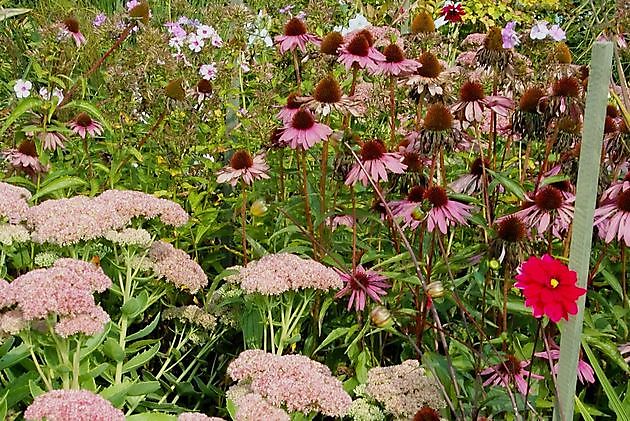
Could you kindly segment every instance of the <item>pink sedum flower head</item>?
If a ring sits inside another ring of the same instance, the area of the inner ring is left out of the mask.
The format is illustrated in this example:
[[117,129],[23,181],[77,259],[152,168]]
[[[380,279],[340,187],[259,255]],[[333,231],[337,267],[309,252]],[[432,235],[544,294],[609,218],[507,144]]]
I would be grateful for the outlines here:
[[29,80],[17,79],[13,87],[15,94],[18,99],[26,98],[30,96],[30,92],[32,88],[32,84]]
[[355,163],[347,175],[345,182],[346,185],[354,185],[359,180],[364,186],[368,186],[370,176],[376,184],[381,180],[386,181],[388,180],[387,172],[391,172],[397,174],[402,174],[407,167],[402,161],[402,155],[399,153],[388,153],[383,142],[377,139],[369,141],[363,143],[359,156],[365,172],[359,163]]
[[402,49],[397,44],[393,43],[384,48],[384,52],[385,60],[378,63],[378,73],[388,76],[402,76],[410,74],[416,71],[422,65],[414,60],[406,59]]
[[483,386],[493,385],[507,388],[508,385],[515,384],[520,393],[525,396],[527,392],[527,378],[541,380],[545,377],[532,373],[524,368],[530,365],[531,361],[521,361],[512,355],[508,355],[505,361],[496,365],[487,368],[480,373],[482,376],[489,375],[483,384]]
[[430,203],[431,207],[426,217],[427,221],[427,229],[430,233],[437,227],[442,234],[446,234],[449,226],[459,224],[467,225],[467,220],[471,215],[472,206],[453,200],[449,199],[445,189],[438,186],[431,186],[425,192],[425,199]]
[[586,293],[587,290],[576,286],[577,274],[560,261],[555,259],[546,253],[542,258],[531,257],[519,267],[514,286],[522,290],[525,300],[525,305],[532,308],[534,317],[539,318],[546,314],[552,322],[556,323],[562,319],[568,320],[568,316],[576,314],[578,310],[577,299]]
[[353,35],[351,39],[342,45],[339,50],[339,56],[338,61],[344,65],[349,70],[353,67],[369,70],[374,73],[379,72],[379,63],[386,61],[386,57],[372,46],[373,40],[366,29]]
[[529,229],[535,229],[538,235],[542,237],[550,228],[553,235],[558,238],[562,238],[572,221],[573,217],[575,196],[569,192],[563,191],[553,186],[549,185],[539,189],[533,197],[526,197],[525,208],[515,213],[516,216],[520,217]]
[[319,46],[320,44],[320,39],[314,35],[308,34],[306,26],[300,18],[296,17],[288,21],[285,25],[284,30],[284,34],[275,37],[275,42],[279,45],[280,53],[283,54],[288,51],[293,51],[298,47],[302,53],[306,53],[306,46],[310,43]]
[[0,182],[0,220],[7,219],[10,224],[17,224],[25,219],[29,208],[28,200],[31,198],[31,193],[24,188],[11,185],[11,184]]
[[69,17],[62,22],[66,31],[73,39],[77,47],[78,48],[87,42],[83,35],[80,31],[79,23],[77,19],[73,17]]
[[77,134],[84,140],[88,133],[91,137],[99,136],[104,132],[101,124],[95,121],[87,114],[87,113],[83,112],[76,116],[74,120],[69,123],[70,129]]
[[178,415],[177,421],[226,421],[222,418],[218,417],[210,417],[202,413],[196,412],[195,413],[191,412],[185,412]]
[[51,390],[51,391],[38,395],[24,413],[25,420],[30,421],[39,421],[44,419],[49,421],[124,421],[125,417],[122,411],[114,407],[111,403],[100,396],[86,390]]
[[626,176],[629,180],[614,184],[604,192],[600,201],[600,206],[595,210],[594,221],[594,225],[598,228],[600,235],[607,244],[616,239],[624,242],[626,246],[630,247],[630,177]]
[[293,116],[290,123],[286,125],[280,138],[280,142],[287,143],[293,149],[301,149],[306,150],[310,148],[320,141],[325,139],[332,134],[332,129],[326,125],[315,121],[311,112],[307,109],[299,109]]
[[366,270],[360,265],[355,269],[353,274],[347,274],[338,270],[340,276],[345,285],[334,297],[339,298],[350,295],[347,307],[349,311],[354,305],[355,311],[363,311],[367,303],[368,297],[381,304],[380,296],[387,295],[386,289],[391,287],[386,281],[386,277],[378,274],[377,272]]
[[261,179],[269,179],[268,173],[269,168],[265,161],[265,154],[260,154],[253,157],[245,150],[239,150],[234,153],[230,161],[229,165],[218,171],[217,183],[228,183],[235,187],[241,179],[246,185],[250,185],[255,181]]
[[207,285],[208,279],[202,268],[184,251],[176,248],[170,244],[163,241],[155,241],[150,248],[148,257],[155,272],[157,277],[165,279],[180,289],[189,291],[192,295]]
[[510,49],[515,47],[520,44],[520,40],[518,35],[515,30],[516,22],[512,21],[506,24],[505,28],[503,28],[501,32],[502,36],[503,48]]

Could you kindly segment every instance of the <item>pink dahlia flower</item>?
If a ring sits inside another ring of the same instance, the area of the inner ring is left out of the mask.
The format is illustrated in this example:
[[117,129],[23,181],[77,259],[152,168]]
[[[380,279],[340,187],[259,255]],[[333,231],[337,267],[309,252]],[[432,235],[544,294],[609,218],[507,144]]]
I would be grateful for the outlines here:
[[595,210],[594,219],[594,225],[599,229],[600,235],[606,243],[610,243],[615,237],[619,241],[623,241],[625,245],[630,247],[630,180],[612,185],[604,192],[600,201],[600,207]]
[[86,43],[86,40],[82,33],[80,32],[79,23],[77,19],[73,17],[69,17],[63,21],[64,28],[67,32],[72,37],[76,44],[77,48],[81,46]]
[[368,297],[379,303],[383,302],[379,297],[387,294],[386,289],[391,287],[385,282],[387,278],[373,271],[366,270],[360,265],[355,269],[353,274],[347,274],[338,270],[340,276],[345,285],[335,296],[335,298],[340,298],[350,294],[350,298],[347,307],[349,311],[354,303],[355,311],[361,311],[365,308]]
[[250,185],[256,180],[261,179],[269,179],[268,172],[269,168],[265,161],[265,154],[260,154],[253,157],[245,150],[238,150],[232,157],[229,165],[218,171],[217,183],[229,183],[234,187],[242,179],[245,184]]
[[103,131],[102,125],[99,123],[91,119],[91,118],[87,113],[83,112],[76,116],[74,120],[69,123],[70,128],[84,140],[87,134],[93,137],[101,135]]
[[489,385],[507,387],[511,384],[515,384],[522,395],[527,393],[527,377],[541,381],[544,377],[533,373],[524,369],[530,365],[531,361],[519,361],[514,355],[508,355],[505,361],[496,365],[487,368],[480,373],[482,375],[490,375],[483,384],[484,387]]
[[292,149],[296,149],[300,148],[306,150],[310,148],[320,141],[325,139],[332,134],[332,129],[326,125],[315,121],[310,111],[306,109],[301,109],[292,117],[291,122],[286,125],[280,138],[280,142],[287,143]]
[[348,70],[355,66],[359,68],[366,68],[372,72],[375,73],[379,71],[379,63],[385,61],[386,57],[372,46],[370,41],[366,35],[364,30],[355,35],[352,39],[341,46],[339,50],[339,56],[338,61],[343,64]]
[[445,189],[438,186],[431,186],[425,192],[425,198],[431,204],[431,208],[426,216],[427,220],[427,229],[430,233],[437,227],[445,235],[449,226],[459,223],[467,226],[467,219],[470,218],[472,206],[453,200],[449,199]]
[[575,197],[572,193],[564,191],[549,185],[538,190],[535,195],[526,197],[526,207],[514,214],[520,217],[529,229],[535,229],[538,235],[542,237],[547,230],[551,229],[554,236],[560,239],[567,230],[573,219]]
[[320,46],[320,39],[316,36],[307,33],[307,28],[303,21],[296,17],[287,22],[284,28],[284,34],[275,37],[275,42],[279,44],[280,52],[282,55],[287,51],[292,51],[299,47],[302,53],[306,53],[306,47],[309,42],[317,46]]
[[347,176],[345,182],[346,185],[354,185],[359,180],[364,186],[368,186],[370,176],[377,184],[380,180],[387,181],[388,179],[387,173],[390,172],[402,175],[407,167],[402,162],[402,155],[399,153],[388,153],[382,141],[378,140],[372,140],[363,143],[360,153],[361,164],[365,167],[365,172],[358,163],[354,164]]
[[389,76],[402,76],[410,74],[416,71],[421,65],[419,62],[405,58],[403,50],[397,44],[393,43],[384,48],[384,54],[385,60],[378,62],[378,73]]
[[44,419],[51,421],[124,421],[125,417],[122,411],[114,407],[111,403],[100,396],[86,390],[53,390],[37,396],[32,403],[26,410],[24,414],[25,421],[36,421]]

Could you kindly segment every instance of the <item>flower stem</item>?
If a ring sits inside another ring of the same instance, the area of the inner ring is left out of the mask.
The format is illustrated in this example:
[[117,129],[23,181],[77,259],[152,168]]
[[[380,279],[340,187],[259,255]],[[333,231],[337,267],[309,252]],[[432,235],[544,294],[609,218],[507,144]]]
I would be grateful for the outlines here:
[[303,182],[303,188],[304,202],[305,214],[308,232],[309,232],[311,239],[313,250],[314,255],[317,255],[317,250],[316,246],[314,242],[314,232],[311,211],[310,204],[310,200],[308,190],[308,181],[306,163],[306,152],[303,150],[298,150],[298,152],[302,174]]
[[390,75],[390,120],[391,118],[390,125],[390,137],[391,147],[395,147],[395,139],[396,121],[395,123],[396,115],[395,92],[395,85],[396,81],[394,75]]
[[241,208],[242,236],[243,266],[247,265],[248,261],[247,248],[246,223],[246,214],[247,198],[247,194],[245,184],[243,184],[242,189],[242,203]]
[[295,49],[292,52],[294,68],[295,70],[297,86],[297,93],[301,95],[301,79],[299,63],[297,52]]

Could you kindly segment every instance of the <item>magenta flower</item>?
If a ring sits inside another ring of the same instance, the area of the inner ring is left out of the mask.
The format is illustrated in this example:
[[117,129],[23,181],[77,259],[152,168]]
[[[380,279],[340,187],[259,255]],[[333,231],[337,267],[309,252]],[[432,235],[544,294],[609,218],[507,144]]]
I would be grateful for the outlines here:
[[613,185],[604,192],[600,201],[600,207],[595,210],[594,219],[594,225],[598,228],[600,235],[606,243],[610,243],[615,238],[619,241],[623,241],[626,246],[630,246],[630,179]]
[[84,140],[87,134],[93,137],[99,136],[103,133],[103,129],[101,124],[91,119],[91,117],[86,113],[82,111],[75,119],[68,124],[71,130],[77,134]]
[[394,201],[388,203],[394,217],[398,217],[402,219],[402,228],[410,227],[412,229],[416,229],[420,224],[422,220],[420,208],[424,199],[425,188],[419,185],[411,188],[407,196],[404,200]]
[[483,376],[490,375],[483,384],[484,387],[489,385],[506,387],[510,384],[515,384],[522,395],[527,394],[527,378],[541,380],[545,377],[533,373],[524,369],[530,365],[531,361],[519,361],[514,355],[508,355],[505,361],[496,365],[487,368],[480,373]]
[[528,227],[530,229],[535,228],[538,235],[542,237],[547,230],[551,228],[553,235],[561,239],[563,234],[567,230],[573,218],[575,196],[569,192],[563,191],[555,187],[549,185],[539,189],[533,197],[530,196],[526,197],[525,208],[513,214],[519,216]]
[[229,165],[218,171],[217,183],[229,183],[235,187],[241,178],[245,184],[250,185],[256,180],[261,179],[269,179],[268,173],[269,168],[265,161],[265,154],[259,154],[252,158],[250,154],[244,150],[238,150],[232,157]]
[[430,233],[437,227],[443,235],[447,233],[447,227],[459,223],[467,226],[467,220],[470,216],[472,206],[453,200],[449,199],[445,189],[438,186],[432,186],[427,189],[424,194],[425,199],[430,203],[432,207],[426,216],[427,220],[427,229]]
[[402,50],[397,44],[393,43],[384,48],[385,61],[378,62],[378,73],[390,76],[401,76],[415,72],[422,65],[414,60],[406,59]]
[[452,23],[462,22],[462,19],[465,14],[465,11],[462,6],[460,2],[455,2],[447,1],[442,9],[441,14],[445,21]]
[[365,34],[363,30],[355,35],[347,42],[342,45],[339,50],[339,56],[338,61],[344,65],[349,70],[354,66],[361,68],[365,68],[375,73],[379,71],[379,63],[386,60],[385,56],[373,47],[370,41]]
[[318,142],[325,139],[332,133],[332,129],[326,125],[315,121],[310,111],[306,109],[301,109],[296,112],[290,122],[286,125],[282,134],[279,140],[284,143],[288,143],[291,148],[296,149],[300,148],[304,150],[307,150]]
[[303,21],[296,17],[291,19],[284,27],[284,34],[275,37],[275,41],[279,44],[280,53],[283,54],[287,51],[293,51],[298,47],[302,53],[306,53],[306,47],[308,43],[311,43],[318,46],[320,45],[320,39],[313,35],[307,34],[307,29]]
[[359,264],[352,274],[347,274],[341,271],[337,270],[341,278],[345,285],[335,296],[335,298],[340,298],[350,294],[350,297],[347,308],[349,310],[354,306],[356,311],[362,311],[365,307],[368,297],[379,303],[383,302],[379,297],[387,294],[386,289],[391,287],[385,282],[387,278],[373,271],[366,270]]
[[[580,358],[578,361],[577,371],[577,375],[579,380],[582,384],[589,383],[595,383],[594,372],[593,368],[586,362]],[[552,362],[559,360],[560,356],[560,352],[559,348],[552,346],[548,353],[546,350],[533,354],[538,357],[550,360]],[[559,367],[559,363],[553,364],[552,372],[557,375]]]
[[74,40],[77,47],[80,47],[87,42],[83,35],[80,31],[79,23],[77,19],[73,17],[69,17],[63,21],[64,28],[70,36],[71,35]]
[[512,21],[506,24],[505,28],[503,28],[501,32],[502,36],[503,48],[508,49],[513,48],[521,43],[520,42],[518,35],[514,29],[516,25],[516,22]]
[[365,142],[362,146],[360,153],[361,162],[365,168],[365,172],[358,163],[355,163],[347,175],[345,182],[346,185],[354,185],[357,181],[361,181],[364,186],[368,186],[370,176],[376,184],[381,180],[388,181],[387,171],[398,174],[402,174],[407,167],[402,161],[402,155],[399,153],[388,153],[382,141],[377,139]]

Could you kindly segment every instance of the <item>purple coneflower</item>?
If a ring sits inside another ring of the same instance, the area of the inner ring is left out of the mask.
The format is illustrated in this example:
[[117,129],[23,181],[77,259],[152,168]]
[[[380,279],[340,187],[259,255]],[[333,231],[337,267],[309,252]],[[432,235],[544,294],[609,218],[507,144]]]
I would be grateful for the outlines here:
[[64,143],[66,139],[61,133],[57,132],[51,132],[45,131],[39,133],[38,136],[42,143],[44,150],[50,150],[54,151],[57,148],[64,148]]
[[426,200],[430,203],[431,207],[427,215],[427,231],[432,232],[437,226],[441,233],[446,235],[448,226],[458,223],[468,226],[467,220],[470,216],[472,206],[453,200],[449,199],[445,189],[439,186],[433,186],[426,189],[424,196]]
[[338,270],[340,276],[345,285],[335,296],[335,298],[340,298],[349,294],[350,296],[347,308],[349,310],[354,306],[356,311],[362,311],[365,307],[368,297],[372,298],[375,302],[381,303],[380,297],[387,294],[386,289],[391,286],[385,282],[387,278],[371,270],[366,270],[359,264],[352,274],[347,274]]
[[581,97],[582,95],[582,87],[580,82],[576,77],[570,76],[561,78],[554,83],[551,88],[551,95],[544,97],[547,103],[547,114],[549,118],[565,116],[567,115],[574,119],[578,119],[582,113],[583,105]]
[[281,55],[288,51],[292,51],[299,47],[302,53],[306,53],[306,45],[309,43],[319,46],[320,44],[320,39],[313,35],[308,34],[306,26],[303,21],[296,17],[287,22],[284,28],[284,35],[275,36],[275,40],[279,45]]
[[416,69],[415,73],[408,78],[406,84],[411,87],[410,97],[417,102],[421,99],[427,99],[430,103],[441,99],[444,94],[444,89],[447,82],[445,76],[444,67],[433,53],[426,51],[416,60],[422,65]]
[[18,171],[21,171],[33,178],[38,175],[47,172],[47,167],[43,165],[39,159],[35,143],[30,140],[26,140],[21,143],[17,149],[11,149],[3,153],[12,168]]
[[604,192],[600,201],[600,207],[595,210],[594,219],[594,225],[600,230],[600,235],[606,243],[610,243],[615,238],[619,241],[624,241],[625,245],[630,247],[630,176],[627,175],[625,180],[610,187]]
[[412,229],[416,229],[420,224],[422,220],[422,212],[420,208],[424,199],[425,189],[423,186],[418,185],[411,188],[408,193],[405,199],[397,201],[393,201],[388,204],[394,217],[400,217],[403,223],[401,227],[404,228],[409,227]]
[[320,52],[327,55],[334,56],[338,56],[338,51],[341,46],[344,42],[343,35],[338,32],[334,31],[327,34],[323,39],[320,44]]
[[295,99],[305,107],[311,109],[317,113],[325,116],[329,114],[334,110],[344,113],[349,113],[355,116],[360,116],[362,110],[359,106],[359,102],[353,98],[344,95],[338,82],[332,75],[325,77],[319,81],[312,95],[313,96],[299,97]]
[[563,191],[556,187],[550,185],[540,188],[533,197],[529,196],[526,199],[525,208],[513,214],[520,217],[529,229],[535,228],[538,235],[542,237],[547,230],[551,228],[553,235],[561,239],[563,234],[567,230],[573,218],[575,196],[571,192]]
[[77,134],[84,140],[87,134],[93,137],[97,136],[102,134],[102,125],[93,120],[87,113],[83,112],[76,116],[74,120],[69,123],[71,130]]
[[287,98],[286,106],[281,109],[276,116],[279,119],[285,124],[289,124],[296,113],[300,110],[302,103],[295,100],[299,94],[295,93],[291,93]]
[[71,35],[75,42],[77,47],[82,47],[80,46],[86,43],[86,39],[80,31],[79,24],[78,20],[74,17],[69,17],[63,21],[64,28],[70,36]]
[[250,185],[256,180],[261,179],[269,179],[267,172],[269,168],[265,161],[265,154],[260,154],[253,157],[245,150],[239,150],[234,153],[230,161],[230,164],[218,171],[217,183],[230,183],[234,188],[241,178],[245,184]]
[[452,113],[446,106],[441,103],[433,103],[427,110],[419,136],[418,141],[414,142],[419,151],[433,157],[439,150],[448,151],[452,151],[460,142],[462,138],[462,132],[454,126],[454,121]]
[[466,81],[460,89],[459,101],[452,106],[452,112],[459,115],[460,119],[470,123],[483,121],[484,117],[484,108],[487,108],[504,117],[508,116],[509,112],[513,107],[513,102],[509,98],[502,96],[486,96],[483,87],[480,83],[472,81]]
[[306,109],[300,109],[294,115],[290,122],[286,125],[280,138],[280,142],[287,142],[292,149],[300,149],[307,150],[318,142],[325,139],[332,133],[332,129],[326,125],[315,121],[310,111]]
[[532,86],[524,91],[511,118],[511,128],[513,133],[517,134],[524,140],[537,140],[542,138],[545,134],[546,126],[544,119],[539,109],[539,100],[545,96],[544,91],[540,88],[536,86]]
[[197,98],[197,103],[200,104],[205,100],[211,96],[213,92],[213,87],[212,83],[208,80],[202,77],[197,84],[194,90],[194,94]]
[[449,186],[454,192],[462,194],[470,195],[476,192],[480,189],[483,172],[484,167],[488,168],[490,164],[487,159],[476,158],[470,166],[469,173],[462,176],[452,182]]
[[377,139],[364,142],[361,148],[360,155],[361,162],[365,168],[364,172],[359,163],[355,163],[347,175],[345,182],[346,185],[354,185],[359,180],[364,186],[368,186],[370,176],[376,184],[381,180],[388,181],[387,171],[398,174],[402,174],[407,167],[401,162],[402,156],[398,153],[388,153],[386,148],[382,141]]
[[354,66],[361,68],[366,68],[372,72],[377,72],[379,69],[379,63],[385,61],[385,56],[373,47],[367,35],[370,31],[361,31],[355,35],[339,49],[339,56],[338,61],[342,63],[349,70]]
[[[593,368],[585,361],[582,358],[578,359],[577,372],[577,376],[579,380],[582,384],[589,383],[595,383],[594,372]],[[553,362],[560,359],[560,350],[555,343],[550,348],[548,353],[546,350],[533,354],[537,357],[547,359]],[[559,368],[559,362],[553,365],[552,370],[553,374],[557,375]]]
[[384,48],[384,54],[385,60],[378,63],[378,73],[390,76],[400,76],[412,73],[422,65],[414,60],[406,59],[403,51],[397,44],[393,43]]
[[483,386],[492,385],[506,387],[510,384],[515,384],[522,395],[526,395],[528,387],[527,377],[534,379],[541,380],[545,377],[533,373],[524,369],[530,365],[531,361],[519,361],[514,355],[508,355],[505,361],[496,365],[487,368],[480,373],[482,375],[490,375],[483,384]]

